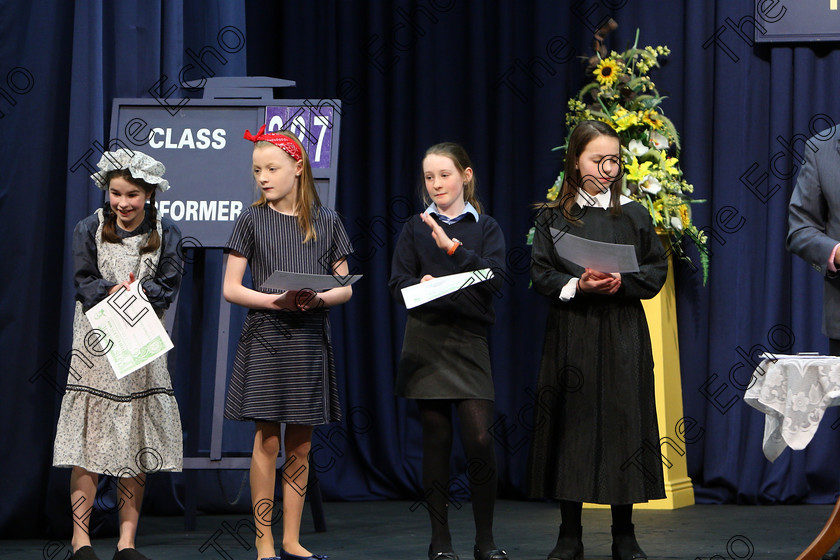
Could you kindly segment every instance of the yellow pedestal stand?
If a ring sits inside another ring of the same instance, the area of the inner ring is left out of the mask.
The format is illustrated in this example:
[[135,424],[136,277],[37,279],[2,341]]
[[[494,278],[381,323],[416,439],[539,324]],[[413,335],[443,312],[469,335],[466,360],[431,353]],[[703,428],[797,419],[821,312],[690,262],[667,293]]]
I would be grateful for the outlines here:
[[[659,446],[662,457],[666,498],[634,505],[634,509],[674,509],[694,505],[693,485],[687,473],[686,446],[683,440],[684,434],[679,431],[683,413],[676,310],[673,264],[670,257],[666,284],[655,298],[643,302],[650,332],[654,362],[655,393],[660,439]],[[583,504],[588,508],[609,507],[597,504]]]

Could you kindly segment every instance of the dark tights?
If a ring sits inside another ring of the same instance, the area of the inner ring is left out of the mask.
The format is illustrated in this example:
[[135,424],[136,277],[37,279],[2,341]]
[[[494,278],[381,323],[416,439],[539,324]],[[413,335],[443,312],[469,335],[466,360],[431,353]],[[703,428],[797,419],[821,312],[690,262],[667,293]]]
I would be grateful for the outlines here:
[[496,495],[497,477],[494,442],[489,430],[493,415],[493,402],[488,400],[466,399],[457,401],[445,400],[418,400],[423,433],[423,482],[425,499],[429,510],[432,529],[431,548],[433,552],[452,552],[451,537],[448,526],[449,470],[453,431],[452,416],[452,405],[454,402],[458,415],[462,439],[468,463],[467,472],[472,498],[472,507],[476,530],[476,543],[481,551],[496,549],[492,533],[493,512]]
[[[563,526],[569,530],[571,534],[581,527],[581,519],[582,503],[573,501],[561,500],[560,503],[561,515]],[[616,531],[623,532],[629,531],[631,527],[633,506],[632,504],[622,504],[620,505],[611,505],[612,523]]]

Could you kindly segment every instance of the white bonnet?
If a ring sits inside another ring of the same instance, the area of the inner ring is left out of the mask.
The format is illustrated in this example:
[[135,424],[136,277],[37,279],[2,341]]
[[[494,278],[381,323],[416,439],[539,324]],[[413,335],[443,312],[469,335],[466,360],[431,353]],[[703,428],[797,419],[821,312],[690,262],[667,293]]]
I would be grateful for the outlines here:
[[162,163],[139,151],[131,151],[121,148],[115,151],[104,152],[98,164],[99,171],[90,176],[101,190],[107,190],[107,185],[104,179],[108,171],[127,169],[133,178],[142,180],[157,187],[160,192],[164,192],[170,188],[169,182],[161,177],[166,169]]

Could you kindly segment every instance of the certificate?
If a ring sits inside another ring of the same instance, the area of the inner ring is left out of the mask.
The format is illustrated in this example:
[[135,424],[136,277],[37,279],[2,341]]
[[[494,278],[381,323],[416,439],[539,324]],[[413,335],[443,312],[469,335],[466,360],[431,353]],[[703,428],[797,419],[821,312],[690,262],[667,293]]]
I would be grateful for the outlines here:
[[411,309],[428,302],[467,287],[493,278],[493,272],[488,268],[467,272],[454,274],[436,278],[407,287],[401,290],[407,309]]
[[554,228],[550,228],[551,235],[558,255],[563,258],[585,268],[589,268],[606,273],[638,272],[639,269],[634,246],[625,244],[617,244],[594,241],[572,235],[565,231],[561,231]]
[[145,296],[138,293],[140,282],[132,282],[128,291],[122,288],[89,310],[85,313],[93,328],[98,330],[105,335],[99,342],[100,349],[106,352],[106,356],[118,379],[122,378],[153,361],[173,348],[173,344],[159,318]]
[[333,288],[351,285],[364,275],[349,275],[344,276],[335,274],[322,275],[276,271],[260,286],[261,289],[298,290],[325,291]]

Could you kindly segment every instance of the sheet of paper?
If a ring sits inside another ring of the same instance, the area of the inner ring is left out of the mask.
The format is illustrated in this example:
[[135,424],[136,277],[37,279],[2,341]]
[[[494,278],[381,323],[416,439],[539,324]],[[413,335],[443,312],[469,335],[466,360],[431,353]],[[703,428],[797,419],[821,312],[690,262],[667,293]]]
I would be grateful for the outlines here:
[[296,273],[281,271],[275,271],[259,288],[264,289],[299,290],[325,291],[333,288],[351,285],[364,275],[348,275],[344,276],[336,275],[323,275]]
[[605,243],[586,239],[572,235],[567,232],[563,232],[554,228],[550,229],[555,248],[559,256],[585,268],[589,268],[606,273],[639,272],[635,249],[632,245]]
[[96,333],[100,350],[107,351],[106,356],[118,379],[126,376],[163,355],[173,348],[173,344],[164,327],[151,305],[143,295],[138,294],[141,282],[132,282],[129,290],[121,289],[87,311],[86,315],[94,329],[98,329],[102,333]]
[[428,302],[467,287],[493,278],[493,272],[487,268],[468,272],[448,275],[407,287],[401,290],[407,309],[411,309]]

